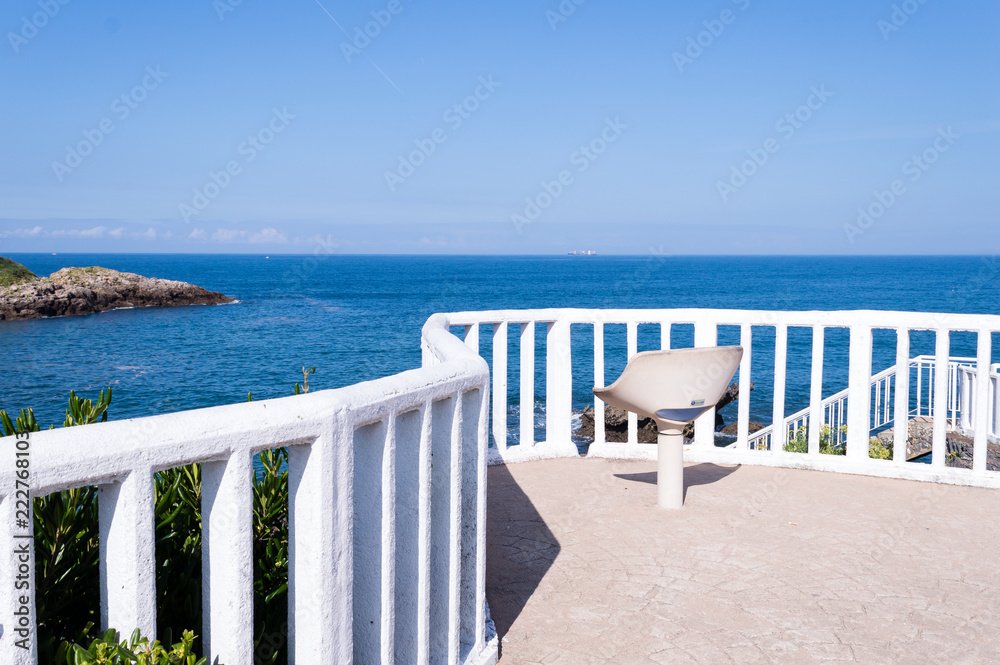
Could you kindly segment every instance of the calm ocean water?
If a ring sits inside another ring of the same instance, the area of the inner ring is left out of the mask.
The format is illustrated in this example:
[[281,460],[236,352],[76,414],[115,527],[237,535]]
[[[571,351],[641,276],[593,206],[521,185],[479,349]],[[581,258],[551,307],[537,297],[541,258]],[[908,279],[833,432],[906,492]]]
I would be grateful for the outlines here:
[[[470,257],[171,255],[18,254],[10,256],[42,276],[64,267],[94,265],[194,283],[239,299],[238,305],[122,310],[88,316],[0,323],[3,375],[0,385],[0,409],[34,408],[40,424],[62,423],[69,390],[94,398],[102,387],[113,386],[112,420],[244,401],[249,391],[258,399],[289,395],[303,365],[318,367],[309,382],[314,389],[335,388],[420,366],[420,327],[431,313],[443,311],[546,307],[617,308],[870,309],[1000,314],[1000,265],[991,257]],[[787,413],[807,404],[811,331],[791,329]],[[751,399],[752,419],[770,423],[772,334],[754,338],[755,389]],[[592,332],[574,327],[574,403],[579,409],[592,399]],[[828,330],[825,395],[846,387],[847,331]],[[607,326],[607,381],[613,380],[625,365],[625,326]],[[876,330],[875,370],[895,362],[894,334]],[[952,355],[975,355],[973,336],[956,333],[952,339]],[[643,325],[639,332],[640,350],[659,348],[659,327]],[[915,332],[912,353],[933,353],[933,336]],[[512,335],[511,404],[516,404],[516,335]],[[692,329],[675,325],[673,344],[691,345]],[[738,329],[722,329],[719,343],[738,343]],[[538,335],[538,358],[543,358],[544,335]],[[488,356],[490,335],[483,334],[483,350]],[[535,385],[545,385],[541,370]]]

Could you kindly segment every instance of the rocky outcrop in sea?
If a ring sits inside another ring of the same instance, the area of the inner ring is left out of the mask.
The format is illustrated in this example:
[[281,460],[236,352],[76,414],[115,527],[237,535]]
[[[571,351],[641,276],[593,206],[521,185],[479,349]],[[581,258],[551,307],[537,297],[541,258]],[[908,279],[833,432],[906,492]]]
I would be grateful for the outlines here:
[[117,271],[99,267],[63,268],[46,278],[36,277],[30,278],[0,289],[0,320],[15,320],[59,316],[82,315],[122,308],[143,307],[162,307],[199,304],[210,305],[230,303],[235,300],[224,295],[184,282],[146,277],[136,274]]

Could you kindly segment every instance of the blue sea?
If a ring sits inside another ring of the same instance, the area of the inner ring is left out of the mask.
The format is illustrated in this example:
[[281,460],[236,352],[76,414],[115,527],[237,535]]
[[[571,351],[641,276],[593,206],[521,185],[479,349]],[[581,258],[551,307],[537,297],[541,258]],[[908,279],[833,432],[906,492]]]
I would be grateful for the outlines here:
[[[10,412],[32,406],[41,425],[62,424],[69,390],[94,398],[102,388],[113,387],[112,420],[223,404],[290,395],[303,366],[316,367],[311,389],[335,388],[420,366],[420,328],[432,313],[445,311],[563,307],[590,308],[671,308],[690,307],[799,310],[869,309],[1000,314],[1000,264],[992,257],[636,257],[382,256],[14,254],[10,257],[42,276],[67,266],[97,266],[193,283],[238,299],[233,305],[120,310],[87,316],[0,323],[3,377],[0,383],[0,407]],[[812,332],[807,329],[790,329],[787,414],[807,405]],[[773,337],[766,329],[754,338],[754,391],[751,396],[751,419],[770,423]],[[574,327],[574,406],[579,409],[592,402],[592,332],[585,326]],[[846,387],[847,331],[827,330],[824,396]],[[625,326],[606,326],[606,382],[614,380],[625,364]],[[875,331],[874,372],[895,361],[895,333]],[[952,355],[975,355],[975,339],[970,333],[952,335]],[[510,403],[517,405],[517,335],[511,335]],[[640,326],[639,350],[659,348],[659,326]],[[934,353],[931,333],[913,333],[912,355]],[[673,346],[691,345],[690,326],[674,326]],[[719,343],[739,343],[739,329],[723,328]],[[538,334],[536,358],[544,358],[544,334]],[[540,362],[535,386],[544,388],[544,369]],[[484,330],[482,351],[489,357],[490,335]],[[735,404],[722,413],[729,423],[735,416]]]

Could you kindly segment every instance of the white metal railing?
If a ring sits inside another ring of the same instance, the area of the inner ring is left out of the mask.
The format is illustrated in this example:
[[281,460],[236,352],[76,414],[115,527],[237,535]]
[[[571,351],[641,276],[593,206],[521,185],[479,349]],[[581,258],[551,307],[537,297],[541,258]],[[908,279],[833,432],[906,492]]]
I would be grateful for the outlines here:
[[[977,387],[969,413],[975,434],[972,470],[946,467],[947,410],[951,405],[949,380],[958,370],[949,369],[951,332],[968,331],[977,335],[976,365],[990,366],[993,333],[1000,331],[1000,316],[878,311],[784,312],[775,311],[686,309],[626,310],[545,309],[447,313],[449,325],[464,327],[466,344],[478,352],[482,333],[492,333],[493,386],[491,463],[500,463],[579,454],[571,438],[573,367],[571,325],[593,327],[594,385],[605,385],[605,325],[625,324],[628,357],[637,351],[638,325],[659,324],[662,348],[670,348],[671,326],[693,324],[695,347],[716,345],[720,326],[737,326],[744,354],[739,373],[740,394],[747,397],[754,370],[753,339],[765,329],[775,338],[772,422],[784,422],[789,327],[811,328],[813,337],[808,416],[814,422],[842,422],[846,427],[844,456],[820,454],[820,427],[808,428],[808,453],[794,453],[783,450],[789,433],[784,427],[771,432],[768,450],[751,449],[749,398],[738,400],[738,432],[734,446],[715,446],[713,409],[696,420],[694,440],[685,453],[687,460],[796,467],[1000,488],[1000,474],[987,468],[987,431],[996,420],[994,403],[989,402],[991,378],[985,371],[971,379]],[[924,362],[936,371],[920,380],[931,380],[929,388],[921,383],[933,423],[932,464],[906,463],[905,428],[896,428],[892,461],[869,457],[869,436],[873,421],[882,421],[892,413],[910,413],[910,381],[893,382],[890,399],[885,375],[873,381],[871,372],[874,329],[890,329],[896,331],[896,362],[890,372],[910,376],[910,331],[932,331],[935,336],[935,353]],[[869,398],[848,410],[840,400],[826,406],[822,397],[825,329],[849,329],[848,393],[869,395],[877,389],[878,410]],[[654,458],[656,447],[637,443],[636,417],[628,418],[628,443],[606,442],[603,403],[595,398],[595,439],[588,452],[589,457]],[[507,444],[507,378],[516,359],[508,358],[508,336],[513,329],[521,340],[519,364],[521,421],[518,444]],[[534,335],[545,336],[544,374],[546,381],[544,395],[539,395],[534,383],[536,365]],[[545,401],[545,437],[535,441],[534,427],[525,425],[539,397]],[[828,406],[835,414],[824,413]]]
[[[959,418],[957,420],[957,429],[967,436],[974,437],[976,432],[975,427],[976,420],[975,409],[978,403],[977,392],[980,388],[977,379],[976,366],[962,365],[957,370],[957,390]],[[992,442],[1000,442],[1000,393],[1000,365],[993,365],[990,369],[988,388],[987,402],[991,407],[986,422],[988,440]]]
[[[964,433],[972,432],[971,422],[975,399],[968,399],[975,383],[976,358],[950,357],[948,363],[948,388],[947,417],[950,424],[962,423],[957,428]],[[872,405],[871,418],[871,430],[878,430],[895,422],[895,404],[892,396],[898,379],[896,366],[892,366],[872,375],[870,384]],[[906,381],[915,376],[916,388],[912,401],[916,404],[907,411],[909,416],[933,416],[934,372],[937,364],[934,356],[922,355],[910,359]],[[844,389],[822,400],[823,419],[819,426],[828,426],[831,445],[843,445],[847,439],[845,434],[849,389]],[[796,437],[801,429],[808,431],[810,421],[810,408],[808,407],[783,418],[783,424],[790,437]],[[774,428],[773,423],[750,435],[750,447],[759,450],[769,450],[771,434]],[[995,440],[995,431],[991,429],[991,440]]]
[[[497,660],[497,644],[487,614],[485,595],[485,513],[489,394],[488,366],[448,331],[446,318],[437,314],[423,329],[424,368],[342,389],[278,399],[30,434],[30,486],[33,497],[84,485],[99,485],[101,621],[127,634],[137,627],[155,636],[156,611],[153,477],[158,471],[197,462],[203,464],[203,640],[210,663],[253,665],[252,458],[259,451],[287,445],[289,480],[288,646],[290,662],[306,665],[324,663],[410,663],[489,664]],[[14,589],[18,573],[30,581],[34,553],[19,554],[18,543],[31,542],[30,529],[16,527],[17,498],[13,438],[5,438],[0,480],[0,581],[0,662],[9,665],[34,663],[37,640],[33,608],[25,619],[31,649],[20,649],[14,639],[21,606],[33,607],[33,587]]]

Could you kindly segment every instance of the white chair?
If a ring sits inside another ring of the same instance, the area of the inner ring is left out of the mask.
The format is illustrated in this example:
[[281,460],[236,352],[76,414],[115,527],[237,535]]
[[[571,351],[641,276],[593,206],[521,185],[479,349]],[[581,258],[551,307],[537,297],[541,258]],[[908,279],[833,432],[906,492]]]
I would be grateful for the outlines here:
[[620,377],[608,387],[593,389],[594,395],[606,403],[654,420],[658,429],[658,507],[676,509],[683,507],[683,427],[716,405],[739,367],[743,353],[742,346],[725,346],[642,352],[632,356]]

